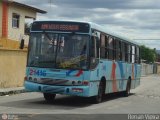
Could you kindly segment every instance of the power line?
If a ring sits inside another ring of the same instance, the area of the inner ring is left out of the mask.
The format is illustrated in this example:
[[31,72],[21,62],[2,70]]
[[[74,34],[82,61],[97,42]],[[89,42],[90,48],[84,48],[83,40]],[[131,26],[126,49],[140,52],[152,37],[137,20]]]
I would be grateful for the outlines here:
[[132,39],[135,40],[160,40],[160,39]]

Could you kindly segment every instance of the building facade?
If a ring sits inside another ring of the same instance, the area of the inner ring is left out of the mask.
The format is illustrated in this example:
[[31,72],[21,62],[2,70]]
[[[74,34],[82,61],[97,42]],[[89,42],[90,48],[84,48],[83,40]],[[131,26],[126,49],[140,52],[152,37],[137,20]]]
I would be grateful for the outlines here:
[[[25,22],[27,19],[36,20],[36,17],[37,13],[41,13],[43,14],[47,12],[42,10],[41,10],[37,8],[33,7],[20,3],[16,2],[12,0],[1,0],[0,3],[0,47],[10,47],[9,44],[17,41],[18,43],[22,38],[24,39],[26,44],[28,43],[28,36],[25,32]],[[13,41],[10,41],[11,40]]]

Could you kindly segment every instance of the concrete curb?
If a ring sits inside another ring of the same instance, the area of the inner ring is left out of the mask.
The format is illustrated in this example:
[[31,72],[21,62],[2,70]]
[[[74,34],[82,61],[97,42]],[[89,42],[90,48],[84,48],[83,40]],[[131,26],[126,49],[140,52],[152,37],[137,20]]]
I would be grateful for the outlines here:
[[0,96],[8,95],[12,94],[16,94],[28,92],[29,91],[26,91],[24,87],[18,87],[16,88],[1,88],[0,91]]

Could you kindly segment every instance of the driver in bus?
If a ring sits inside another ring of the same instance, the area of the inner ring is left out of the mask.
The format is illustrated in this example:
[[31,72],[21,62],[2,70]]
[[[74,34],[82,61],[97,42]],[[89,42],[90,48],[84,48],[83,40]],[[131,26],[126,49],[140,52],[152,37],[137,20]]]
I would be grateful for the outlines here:
[[56,42],[57,41],[52,39],[48,41],[48,49],[47,53],[54,53],[56,48],[55,46]]
[[63,52],[64,46],[64,37],[62,37],[60,41],[60,52]]
[[85,55],[86,53],[86,45],[84,45],[80,55]]

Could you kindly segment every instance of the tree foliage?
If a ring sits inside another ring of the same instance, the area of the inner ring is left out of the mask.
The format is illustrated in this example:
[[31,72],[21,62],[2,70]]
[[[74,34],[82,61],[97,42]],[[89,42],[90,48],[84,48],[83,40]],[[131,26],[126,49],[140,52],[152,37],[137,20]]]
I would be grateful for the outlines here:
[[146,45],[141,45],[143,46],[140,46],[141,52],[141,59],[146,60],[147,63],[152,63],[156,61],[156,50],[155,49],[151,49],[145,46]]
[[25,33],[27,36],[30,32],[31,24],[27,23],[25,23]]

